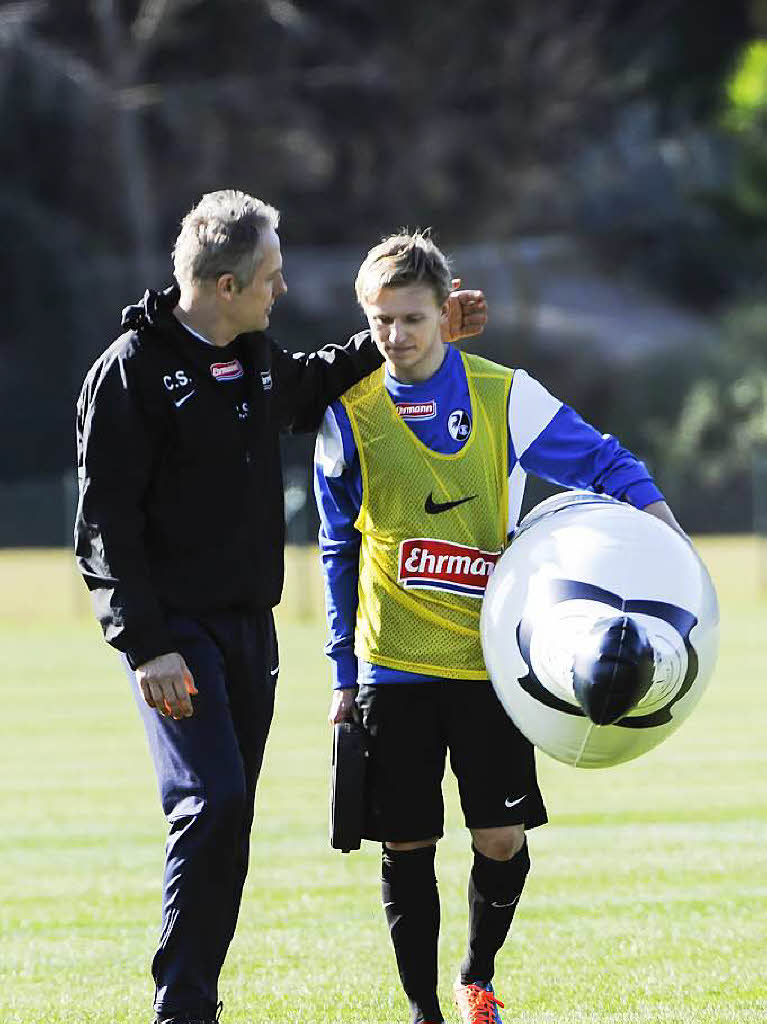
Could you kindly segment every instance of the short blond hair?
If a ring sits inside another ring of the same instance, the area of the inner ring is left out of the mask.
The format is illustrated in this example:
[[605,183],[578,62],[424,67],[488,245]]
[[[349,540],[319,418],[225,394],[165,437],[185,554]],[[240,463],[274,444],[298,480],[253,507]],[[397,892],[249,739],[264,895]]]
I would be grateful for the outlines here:
[[268,204],[239,190],[230,189],[207,193],[184,218],[173,249],[174,272],[179,285],[188,285],[195,281],[216,280],[223,274],[232,273],[239,290],[251,282],[261,259],[259,244],[265,232],[270,228],[277,230],[280,212]]
[[445,302],[451,290],[451,271],[448,259],[435,243],[428,231],[403,229],[398,233],[387,237],[369,251],[358,272],[355,283],[355,290],[359,302],[363,305],[383,288],[394,288],[414,284],[425,284],[432,288],[439,306]]

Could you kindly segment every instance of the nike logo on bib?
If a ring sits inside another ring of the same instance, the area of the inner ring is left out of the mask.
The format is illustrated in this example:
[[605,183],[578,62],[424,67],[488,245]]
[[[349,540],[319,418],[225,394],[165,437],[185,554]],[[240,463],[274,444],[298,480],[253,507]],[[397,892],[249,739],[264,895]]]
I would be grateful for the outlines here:
[[475,499],[478,495],[473,495],[456,500],[442,503],[435,502],[431,491],[425,502],[424,509],[427,514],[438,514]]

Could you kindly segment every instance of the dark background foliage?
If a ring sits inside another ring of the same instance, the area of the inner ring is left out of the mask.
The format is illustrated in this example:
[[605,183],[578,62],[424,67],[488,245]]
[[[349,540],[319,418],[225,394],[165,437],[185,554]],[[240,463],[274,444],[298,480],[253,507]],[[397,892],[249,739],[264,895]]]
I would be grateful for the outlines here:
[[[350,0],[93,0],[81,3],[29,0],[0,4],[0,226],[4,316],[0,330],[0,487],[71,473],[72,407],[82,376],[95,355],[118,333],[119,310],[146,288],[169,281],[169,252],[180,218],[204,191],[234,185],[280,207],[289,284],[300,278],[275,316],[274,332],[287,346],[300,349],[345,336],[360,326],[351,291],[353,268],[376,238],[401,225],[433,225],[443,246],[457,255],[465,280],[486,288],[493,318],[481,351],[512,365],[524,365],[598,426],[613,431],[647,458],[689,529],[749,529],[752,455],[764,440],[763,292],[767,219],[767,128],[758,110],[735,128],[727,122],[727,87],[746,50],[767,27],[763,0],[700,5],[678,0],[464,0],[460,3]],[[635,313],[627,310],[607,336],[574,330],[570,309],[604,309],[596,283],[638,290],[637,310],[661,308],[688,326],[667,337],[663,318],[649,314],[648,344],[626,348]],[[287,447],[293,480],[302,479],[309,442]],[[567,300],[544,331],[545,312],[567,291]],[[540,257],[564,239],[569,257]]]

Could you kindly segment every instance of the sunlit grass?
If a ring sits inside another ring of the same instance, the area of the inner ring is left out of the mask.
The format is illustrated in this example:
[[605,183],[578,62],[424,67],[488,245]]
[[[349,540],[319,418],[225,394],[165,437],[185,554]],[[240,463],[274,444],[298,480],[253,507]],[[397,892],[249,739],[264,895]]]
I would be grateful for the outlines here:
[[[723,621],[719,669],[700,706],[677,734],[636,762],[601,772],[578,772],[541,757],[538,766],[552,824],[531,834],[532,869],[511,940],[499,958],[496,987],[507,1008],[503,1019],[538,1024],[748,1024],[767,1019],[767,744],[767,653],[767,597],[757,594],[755,542],[745,539],[701,543],[721,596]],[[0,685],[2,692],[0,839],[0,1021],[4,1024],[137,1024],[150,1021],[152,991],[148,968],[157,929],[164,828],[144,736],[121,668],[81,606],[64,554],[0,555]],[[251,872],[238,930],[222,979],[225,1024],[310,1021],[319,1024],[391,1024],[408,1020],[378,899],[378,850],[372,845],[348,858],[330,850],[327,843],[328,673],[322,657],[323,625],[283,614],[280,623],[282,659],[278,710],[259,793]],[[448,830],[437,855],[444,918],[441,957],[445,1012],[456,1022],[448,991],[465,941],[465,892],[469,855],[452,781],[448,782]],[[305,566],[285,601],[287,610],[309,615],[317,602],[307,599]]]

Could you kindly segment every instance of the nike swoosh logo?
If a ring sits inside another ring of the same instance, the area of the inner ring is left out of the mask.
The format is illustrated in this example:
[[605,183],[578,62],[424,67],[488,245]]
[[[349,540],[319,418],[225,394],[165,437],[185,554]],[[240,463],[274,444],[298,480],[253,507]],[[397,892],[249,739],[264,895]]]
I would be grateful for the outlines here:
[[179,399],[174,402],[174,405],[179,408],[190,398],[196,393],[196,390],[193,390],[186,395]]
[[520,897],[518,896],[509,903],[492,902],[491,906],[495,908],[507,908],[513,906],[518,902]]
[[508,808],[512,808],[520,803],[524,800],[526,795],[522,795],[522,796],[518,798],[513,801],[505,800],[505,806]]
[[478,495],[473,495],[456,500],[442,503],[434,502],[433,495],[430,491],[424,506],[426,513],[431,514],[438,514],[475,499]]

